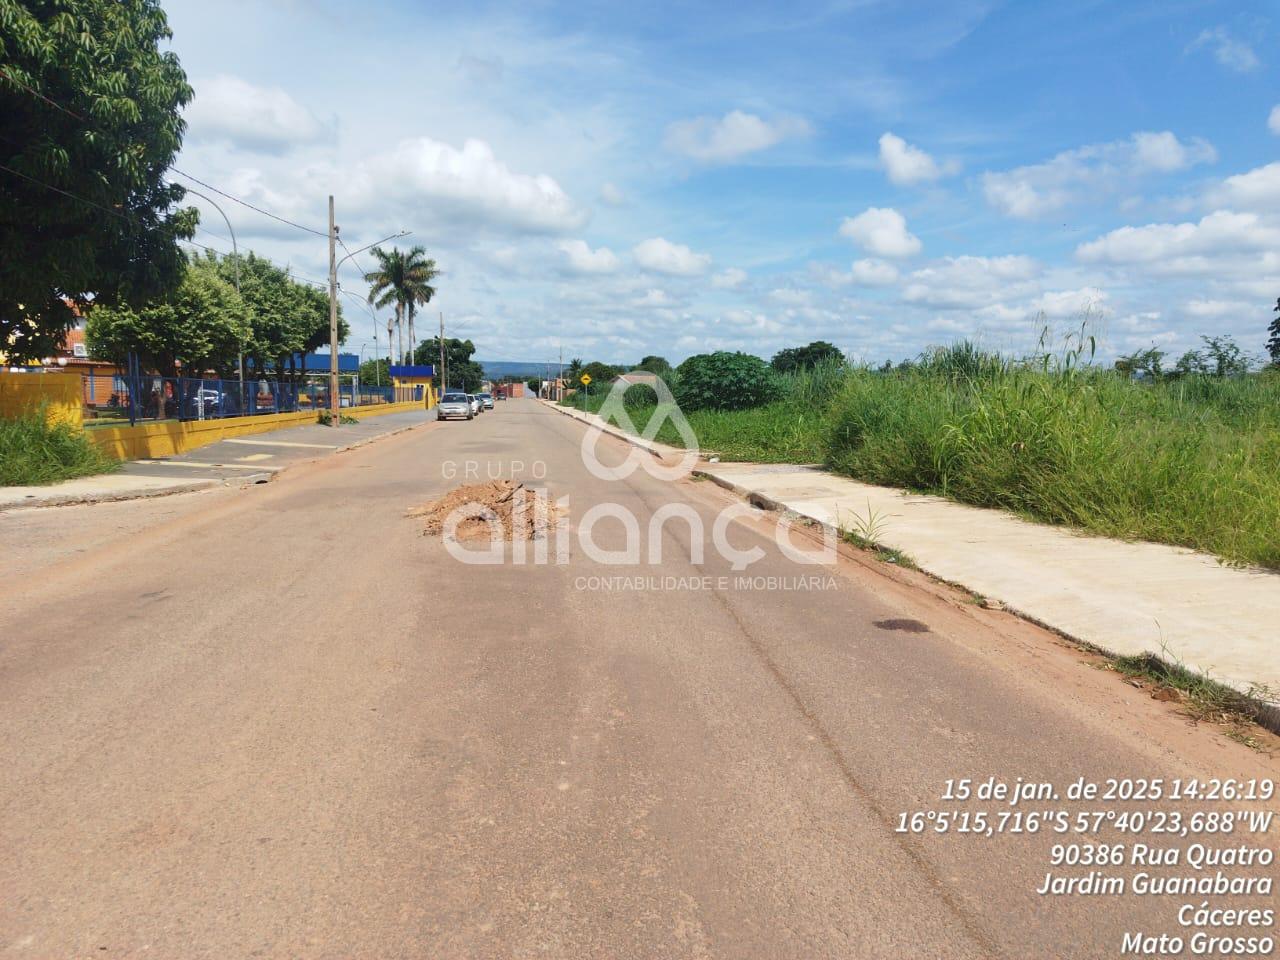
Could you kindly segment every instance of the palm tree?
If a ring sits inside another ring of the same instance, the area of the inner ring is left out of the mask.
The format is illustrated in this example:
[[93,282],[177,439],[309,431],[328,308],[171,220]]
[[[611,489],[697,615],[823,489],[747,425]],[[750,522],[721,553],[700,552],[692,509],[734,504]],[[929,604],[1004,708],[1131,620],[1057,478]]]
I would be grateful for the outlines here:
[[[434,295],[436,289],[430,285],[438,273],[434,259],[426,258],[423,246],[416,246],[405,252],[393,247],[389,252],[375,246],[372,252],[378,262],[378,268],[363,277],[370,285],[369,302],[378,307],[395,306],[394,324],[400,361],[405,362],[402,322],[407,314],[411,357],[415,338],[413,322],[417,306],[427,304]],[[391,341],[392,322],[388,321],[388,345]]]
[[419,305],[427,305],[435,294],[435,289],[431,284],[438,274],[435,260],[426,257],[423,246],[414,246],[405,255],[405,281],[404,290],[410,346],[410,358],[416,354],[416,337],[414,327],[414,319]]
[[[393,324],[396,334],[400,333],[403,310],[405,270],[404,255],[397,249],[393,248],[388,252],[377,246],[371,251],[378,263],[378,269],[365,274],[364,279],[370,286],[368,301],[378,308],[394,305],[395,309],[394,319],[388,319],[388,355],[391,356],[391,348]],[[403,363],[403,344],[401,338],[399,356]]]

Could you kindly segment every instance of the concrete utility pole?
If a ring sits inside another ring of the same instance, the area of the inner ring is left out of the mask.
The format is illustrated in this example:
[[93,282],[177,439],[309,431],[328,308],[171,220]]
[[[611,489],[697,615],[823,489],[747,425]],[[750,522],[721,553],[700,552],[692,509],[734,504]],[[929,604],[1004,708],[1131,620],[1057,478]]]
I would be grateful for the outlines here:
[[340,423],[340,406],[338,392],[338,334],[337,311],[337,275],[336,248],[338,229],[335,220],[333,195],[329,195],[328,201],[329,209],[329,296],[330,328],[330,426],[337,427]]
[[439,334],[440,385],[441,395],[444,392],[446,383],[445,378],[445,354],[444,325],[443,312],[440,310],[439,317],[440,321]]

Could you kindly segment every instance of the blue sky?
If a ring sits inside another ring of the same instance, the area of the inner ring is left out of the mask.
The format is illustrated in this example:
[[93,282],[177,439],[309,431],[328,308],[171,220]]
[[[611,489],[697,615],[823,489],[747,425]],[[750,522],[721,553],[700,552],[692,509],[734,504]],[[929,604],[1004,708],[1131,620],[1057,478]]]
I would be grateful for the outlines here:
[[[327,193],[334,192],[343,233],[352,248],[405,227],[444,267],[438,302],[452,330],[476,341],[483,359],[553,360],[559,354],[626,363],[655,352],[674,360],[709,349],[740,349],[763,355],[820,337],[867,361],[904,357],[966,335],[1011,352],[1031,348],[1043,324],[1065,333],[1087,312],[1105,357],[1155,343],[1177,354],[1203,334],[1231,333],[1256,353],[1280,290],[1280,29],[1274,3],[1047,3],[611,4],[340,4],[309,0],[272,4],[170,0],[173,45],[196,89],[180,168],[291,219],[323,227]],[[300,275],[325,277],[325,241],[231,206],[240,242],[293,266]],[[348,301],[354,344],[372,352],[373,320]],[[210,211],[198,240],[227,248],[225,225]],[[357,270],[343,268],[343,289],[364,294]]]

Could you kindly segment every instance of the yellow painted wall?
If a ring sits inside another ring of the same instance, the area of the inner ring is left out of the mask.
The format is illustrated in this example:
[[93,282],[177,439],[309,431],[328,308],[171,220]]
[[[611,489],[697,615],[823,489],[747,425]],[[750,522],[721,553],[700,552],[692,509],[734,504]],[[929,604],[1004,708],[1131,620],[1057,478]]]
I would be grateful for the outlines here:
[[[317,411],[310,410],[300,412],[182,422],[168,421],[142,423],[132,426],[90,428],[85,435],[104,452],[117,459],[138,459],[169,456],[233,437],[249,435],[316,422]],[[424,403],[409,402],[342,409],[342,414],[360,419],[424,408]]]
[[62,422],[79,427],[82,423],[82,405],[80,376],[71,374],[49,374],[0,372],[0,417],[15,418],[29,412],[39,409],[42,404],[47,404],[47,419],[49,423]]

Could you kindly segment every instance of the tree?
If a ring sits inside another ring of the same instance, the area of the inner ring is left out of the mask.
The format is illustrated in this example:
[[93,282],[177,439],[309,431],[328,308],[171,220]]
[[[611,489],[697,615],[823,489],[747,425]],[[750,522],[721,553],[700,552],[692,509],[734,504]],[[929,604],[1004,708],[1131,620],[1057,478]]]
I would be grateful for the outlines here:
[[828,342],[819,340],[802,347],[784,349],[775,354],[771,362],[772,368],[779,373],[789,373],[813,368],[824,363],[836,363],[844,361],[844,355],[839,348]]
[[708,409],[733,410],[759,406],[777,397],[775,372],[760,358],[743,353],[722,351],[688,358],[677,368],[678,382],[677,401],[685,410]]
[[[443,372],[449,388],[462,390],[469,393],[478,392],[484,379],[483,368],[471,358],[475,352],[473,341],[445,338],[446,368]],[[419,344],[413,358],[414,362],[423,365],[439,364],[440,343],[438,338],[432,338]],[[443,389],[440,379],[442,371],[436,370],[436,385]]]
[[[364,280],[370,284],[369,302],[380,308],[390,305],[395,307],[394,321],[397,343],[395,355],[400,363],[407,356],[416,355],[412,322],[418,305],[426,305],[434,295],[436,289],[430,285],[438,272],[435,261],[426,257],[423,246],[415,246],[406,252],[393,247],[389,252],[375,246],[372,252],[378,263],[378,267],[365,275]],[[402,325],[406,318],[409,324],[410,350],[406,355],[402,333]],[[392,323],[388,321],[388,343],[391,343]]]
[[[239,260],[240,287],[250,318],[251,335],[244,349],[255,370],[261,372],[273,366],[277,379],[283,380],[290,371],[297,379],[305,375],[305,356],[319,347],[328,345],[330,340],[328,299],[325,291],[293,279],[288,270],[277,266],[267,259],[251,252]],[[219,275],[230,283],[236,275],[236,264],[232,257],[217,258],[208,253],[198,260],[216,264]],[[340,342],[344,342],[350,333],[340,302],[338,308],[338,333]],[[303,356],[303,368],[293,369],[294,355]]]
[[1204,335],[1200,338],[1204,345],[1200,350],[1187,350],[1175,365],[1175,372],[1179,375],[1202,375],[1218,377],[1234,377],[1246,374],[1255,359],[1243,351],[1229,335],[1209,337]]
[[581,375],[583,368],[583,361],[579,358],[573,358],[566,367],[564,376],[567,383],[577,383]]
[[366,386],[374,386],[379,385],[386,386],[390,385],[389,362],[387,358],[379,358],[375,360],[367,360],[360,365],[358,372],[360,383]]
[[672,368],[669,362],[661,356],[650,355],[643,358],[635,369],[649,372],[660,375],[670,372]]
[[1272,320],[1268,328],[1269,338],[1267,344],[1267,349],[1273,365],[1280,366],[1280,298],[1275,308],[1276,318]]
[[604,363],[599,361],[594,361],[582,367],[578,379],[585,373],[590,376],[594,384],[601,385],[606,384],[614,380],[624,371],[621,367]]
[[529,390],[536,396],[540,395],[542,384],[542,380],[539,378],[532,378],[527,381],[526,384]]
[[200,259],[187,268],[177,288],[168,296],[137,310],[127,306],[93,306],[87,315],[86,338],[91,354],[124,365],[130,352],[136,352],[143,366],[170,378],[179,375],[179,364],[185,376],[200,376],[209,370],[228,377],[235,368],[237,354],[250,335],[247,309],[232,285],[219,276],[215,264]]
[[1146,349],[1136,351],[1131,354],[1121,356],[1115,361],[1114,368],[1119,372],[1129,377],[1141,377],[1153,380],[1160,380],[1164,375],[1162,363],[1167,353],[1153,346]]
[[180,147],[185,127],[180,111],[193,95],[176,55],[159,47],[172,36],[158,0],[59,0],[55,3],[0,0],[0,116],[4,117],[0,153],[0,209],[0,348],[15,362],[48,356],[76,320],[74,309],[94,305],[136,310],[175,288],[183,274],[183,258],[176,241],[191,237],[199,217],[194,209],[174,209],[184,196],[184,190],[163,178]]

